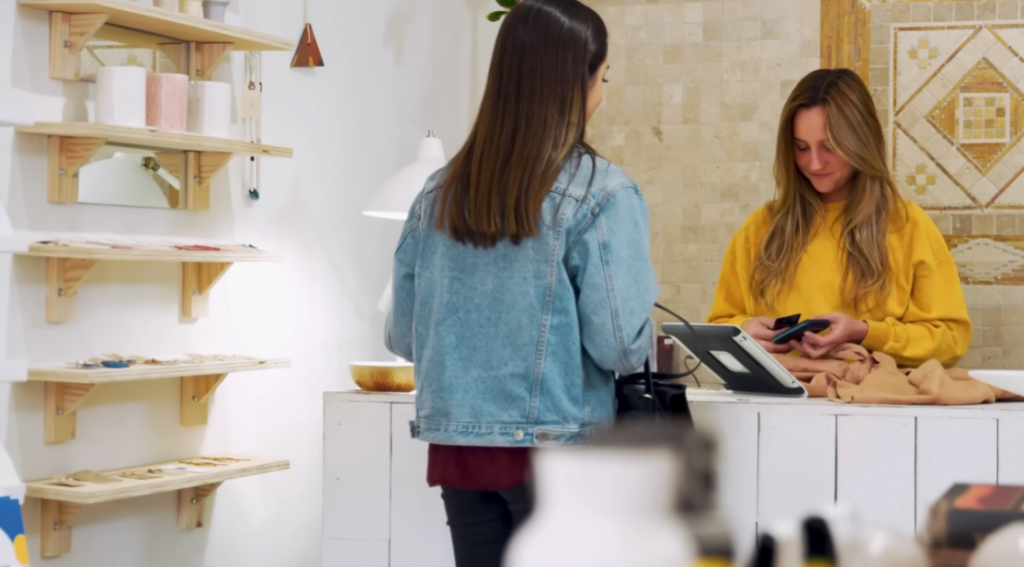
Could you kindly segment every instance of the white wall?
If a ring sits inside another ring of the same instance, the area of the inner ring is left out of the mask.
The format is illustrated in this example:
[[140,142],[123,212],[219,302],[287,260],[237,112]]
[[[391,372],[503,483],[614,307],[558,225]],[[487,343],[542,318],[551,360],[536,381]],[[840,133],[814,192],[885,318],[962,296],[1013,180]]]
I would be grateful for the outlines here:
[[[45,139],[0,131],[0,230],[100,232],[238,239],[290,255],[283,265],[235,265],[212,292],[210,317],[194,322],[178,321],[180,267],[172,264],[100,264],[79,292],[77,320],[60,326],[44,322],[43,262],[37,259],[0,257],[0,335],[7,358],[27,358],[31,364],[50,364],[107,352],[153,355],[188,352],[230,352],[291,356],[292,369],[232,375],[216,393],[207,427],[184,429],[178,423],[178,382],[173,380],[100,388],[78,413],[78,440],[50,447],[42,442],[42,386],[27,383],[0,388],[0,434],[24,480],[84,469],[101,470],[213,452],[242,452],[291,458],[292,470],[225,483],[214,496],[207,528],[189,532],[176,530],[176,495],[168,494],[87,507],[77,520],[71,555],[44,563],[56,567],[131,566],[320,565],[322,392],[352,387],[346,365],[356,359],[384,359],[383,318],[375,306],[388,276],[400,224],[361,216],[358,211],[390,173],[412,160],[420,137],[432,127],[453,155],[471,124],[497,26],[483,20],[492,0],[310,0],[309,12],[327,67],[315,69],[289,69],[290,53],[264,54],[264,141],[295,148],[295,158],[263,160],[261,201],[254,203],[244,194],[240,159],[215,178],[211,210],[203,213],[82,205],[61,206],[46,204]],[[22,103],[39,121],[85,120],[93,86],[51,80],[47,73],[48,15],[0,0],[0,102]],[[228,22],[297,40],[302,27],[303,2],[297,0],[235,0]],[[33,563],[39,565],[39,504],[31,500],[24,509]],[[242,56],[237,53],[215,78],[241,81]]]

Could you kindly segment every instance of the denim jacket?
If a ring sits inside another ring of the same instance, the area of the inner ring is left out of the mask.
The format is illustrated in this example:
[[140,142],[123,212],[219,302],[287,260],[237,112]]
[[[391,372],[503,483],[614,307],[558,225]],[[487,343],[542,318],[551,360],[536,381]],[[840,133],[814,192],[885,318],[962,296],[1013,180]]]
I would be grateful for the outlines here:
[[394,257],[393,306],[386,323],[386,348],[415,364],[416,382],[416,420],[411,423],[412,436],[429,442],[454,445],[517,446],[584,442],[594,427],[610,423],[614,416],[614,373],[629,373],[641,366],[651,350],[653,327],[649,315],[659,292],[650,261],[647,207],[635,182],[620,169],[601,158],[571,158],[544,201],[540,233],[514,246],[507,238],[490,250],[461,244],[436,228],[437,207],[446,168],[432,175],[411,208]]

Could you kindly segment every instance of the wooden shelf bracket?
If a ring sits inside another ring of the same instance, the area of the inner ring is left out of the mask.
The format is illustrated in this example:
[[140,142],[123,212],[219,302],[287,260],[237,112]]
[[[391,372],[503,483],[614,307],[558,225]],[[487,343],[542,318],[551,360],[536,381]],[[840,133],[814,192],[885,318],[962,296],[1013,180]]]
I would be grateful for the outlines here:
[[44,399],[44,441],[49,444],[58,444],[76,438],[77,412],[89,395],[98,387],[94,384],[88,384],[53,382],[47,382],[45,386]]
[[41,510],[41,557],[46,558],[55,558],[71,552],[72,523],[85,505],[53,500],[43,500]]
[[232,262],[183,262],[183,269],[181,318],[192,319],[208,315],[208,293],[231,266]]
[[216,389],[226,377],[227,373],[201,376],[190,376],[181,378],[181,425],[186,427],[206,425],[208,420],[209,403]]
[[206,500],[222,483],[218,482],[191,488],[179,490],[178,527],[182,530],[190,530],[204,527],[205,509]]
[[206,43],[188,42],[189,60],[193,71],[189,74],[192,80],[210,80],[215,70],[228,56],[233,46],[231,43]]
[[48,323],[63,323],[73,318],[74,310],[74,301],[77,295],[78,288],[95,265],[95,260],[89,260],[66,258],[47,258],[45,274],[47,287],[46,306],[46,319]]
[[185,198],[184,209],[204,211],[209,209],[210,203],[210,183],[213,176],[221,170],[234,155],[227,152],[186,152],[187,170],[187,178],[184,185],[185,189]]
[[48,172],[47,199],[49,203],[58,204],[65,204],[78,202],[79,169],[86,165],[96,152],[107,143],[103,138],[50,136],[48,140]]
[[[172,64],[178,73],[187,74],[193,80],[211,80],[215,70],[229,55],[233,47],[232,43],[214,43],[186,42],[173,44],[161,44],[158,49]],[[191,62],[191,72],[189,68],[189,62]]]
[[57,12],[50,12],[50,75],[53,80],[80,80],[80,53],[87,42],[100,30],[110,17],[106,14],[73,14]]

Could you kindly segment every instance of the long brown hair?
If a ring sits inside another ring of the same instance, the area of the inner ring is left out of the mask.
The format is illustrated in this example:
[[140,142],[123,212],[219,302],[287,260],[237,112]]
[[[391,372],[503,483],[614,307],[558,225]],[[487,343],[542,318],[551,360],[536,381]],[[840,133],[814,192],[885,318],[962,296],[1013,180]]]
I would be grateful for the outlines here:
[[853,309],[870,309],[873,301],[886,296],[892,287],[887,238],[893,222],[901,214],[906,219],[906,210],[886,162],[884,136],[870,93],[859,76],[847,69],[813,71],[798,83],[784,106],[779,127],[775,162],[776,198],[765,207],[771,224],[754,266],[752,289],[756,300],[771,308],[784,284],[791,278],[813,232],[821,227],[820,223],[824,216],[824,206],[818,193],[796,165],[794,119],[799,110],[821,107],[825,110],[827,133],[832,149],[853,166],[841,234],[843,264],[843,301]]
[[515,244],[537,234],[543,202],[568,160],[580,149],[593,158],[595,152],[584,141],[588,89],[607,56],[607,29],[596,12],[576,0],[521,0],[503,20],[494,49],[486,87],[477,118],[466,142],[449,164],[438,207],[437,229],[464,243],[489,249],[507,237]]

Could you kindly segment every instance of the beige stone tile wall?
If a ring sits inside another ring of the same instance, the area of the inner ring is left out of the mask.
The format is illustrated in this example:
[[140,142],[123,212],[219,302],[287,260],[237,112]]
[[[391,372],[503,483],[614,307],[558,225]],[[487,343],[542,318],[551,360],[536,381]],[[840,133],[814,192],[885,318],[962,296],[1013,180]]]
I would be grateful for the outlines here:
[[[772,165],[778,117],[782,103],[799,77],[821,65],[822,44],[820,36],[822,12],[820,0],[583,0],[601,13],[611,31],[610,77],[605,104],[592,123],[588,137],[598,150],[632,175],[642,187],[650,207],[652,253],[664,303],[695,321],[703,320],[710,308],[725,248],[744,218],[773,195]],[[968,304],[976,331],[964,367],[1024,368],[1024,191],[1024,149],[1017,146],[1024,133],[1024,7],[1017,0],[871,3],[870,25],[837,33],[836,37],[866,36],[859,44],[869,46],[869,83],[889,138],[893,170],[904,194],[928,209],[945,235],[963,276]],[[964,122],[964,104],[1004,108],[1005,123]]]
[[605,102],[588,129],[594,147],[637,179],[650,206],[652,255],[664,303],[694,321],[703,321],[711,305],[722,259],[732,235],[746,217],[773,195],[772,167],[778,118],[782,105],[797,80],[819,66],[820,1],[816,0],[722,0],[685,2],[681,0],[583,0],[602,15],[610,31],[610,70]]

